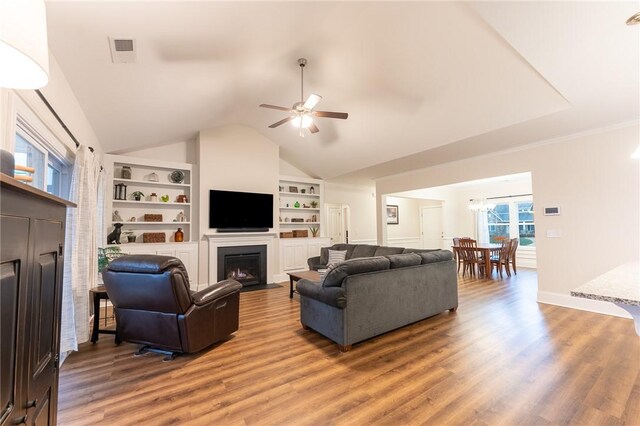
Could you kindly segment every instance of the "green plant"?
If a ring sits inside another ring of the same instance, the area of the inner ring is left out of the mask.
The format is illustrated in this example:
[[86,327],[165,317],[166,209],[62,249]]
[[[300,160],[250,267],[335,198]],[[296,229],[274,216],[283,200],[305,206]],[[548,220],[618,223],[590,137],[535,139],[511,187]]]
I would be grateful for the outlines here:
[[142,197],[146,196],[140,191],[136,191],[131,194],[131,195],[136,201],[140,201]]
[[164,195],[160,197],[161,201],[166,202],[170,201],[169,200],[169,195]]
[[319,227],[317,226],[310,226],[309,228],[311,232],[313,237],[316,237],[319,231]]
[[311,202],[310,200],[310,204],[312,208],[316,208],[318,206],[318,202],[316,200],[312,200]]
[[120,247],[114,246],[110,246],[112,247],[107,247],[103,248],[99,247],[98,250],[98,271],[101,272],[108,266],[111,261],[115,259],[124,255],[121,251]]

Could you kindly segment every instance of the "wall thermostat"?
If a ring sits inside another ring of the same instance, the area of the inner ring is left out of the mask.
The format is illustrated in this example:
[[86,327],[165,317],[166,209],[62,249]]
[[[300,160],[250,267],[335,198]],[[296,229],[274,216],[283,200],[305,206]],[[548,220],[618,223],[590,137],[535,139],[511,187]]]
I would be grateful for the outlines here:
[[560,215],[560,207],[545,207],[544,210],[544,215]]

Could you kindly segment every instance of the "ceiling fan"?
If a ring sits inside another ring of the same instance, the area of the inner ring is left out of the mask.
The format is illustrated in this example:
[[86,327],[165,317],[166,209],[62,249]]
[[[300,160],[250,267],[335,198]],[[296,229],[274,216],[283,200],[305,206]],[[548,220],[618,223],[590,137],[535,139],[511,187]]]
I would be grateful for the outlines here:
[[320,95],[312,94],[304,102],[303,89],[303,70],[307,63],[307,59],[301,58],[297,61],[300,67],[301,75],[301,101],[297,102],[290,108],[266,104],[260,104],[259,107],[274,109],[289,112],[289,116],[269,126],[269,128],[275,128],[285,123],[290,122],[299,129],[299,136],[304,137],[303,129],[308,129],[312,134],[320,131],[314,122],[314,117],[347,119],[349,113],[324,111],[315,111],[314,108],[322,98]]

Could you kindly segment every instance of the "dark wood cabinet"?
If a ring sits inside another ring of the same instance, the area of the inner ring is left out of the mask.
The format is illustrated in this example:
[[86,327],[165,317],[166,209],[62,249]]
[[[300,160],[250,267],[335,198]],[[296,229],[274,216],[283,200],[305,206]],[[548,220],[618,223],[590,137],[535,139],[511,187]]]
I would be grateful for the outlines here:
[[1,180],[0,209],[0,234],[1,238],[0,269],[0,425],[28,424],[35,425],[54,425],[56,420],[63,262],[66,209],[73,204],[25,185],[5,175],[0,175]]

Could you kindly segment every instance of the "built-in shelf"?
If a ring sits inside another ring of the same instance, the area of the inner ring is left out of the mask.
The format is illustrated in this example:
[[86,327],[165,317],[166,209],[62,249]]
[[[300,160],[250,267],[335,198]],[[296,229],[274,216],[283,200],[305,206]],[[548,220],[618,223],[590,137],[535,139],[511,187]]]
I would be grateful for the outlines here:
[[281,207],[280,210],[295,211],[305,211],[316,212],[320,212],[320,209],[318,208],[307,208],[301,207],[297,208],[293,207]]
[[139,221],[113,221],[112,224],[121,223],[124,225],[190,225],[190,222],[161,222]]
[[[152,249],[149,243],[142,243],[144,233],[163,233],[165,238],[165,248],[162,252],[171,253],[176,256],[183,255],[169,245],[173,244],[177,227],[182,227],[185,242],[195,242],[196,238],[195,231],[197,222],[193,217],[195,210],[190,202],[177,202],[179,196],[191,201],[194,195],[192,183],[194,178],[192,164],[171,162],[150,159],[106,154],[103,160],[103,166],[107,173],[112,190],[112,194],[105,204],[105,236],[112,232],[116,223],[121,223],[124,230],[130,230],[137,234],[140,243],[125,244],[130,247],[139,246],[147,250],[139,249],[135,253],[162,251],[158,249]],[[144,214],[162,214],[162,222],[143,221]],[[171,182],[170,174],[178,170],[185,176],[182,183]],[[126,199],[115,199],[120,184],[126,185]],[[197,248],[185,262],[192,264],[191,269],[197,264]],[[145,195],[137,202],[131,195],[138,190]],[[124,167],[128,168],[130,179],[123,178]],[[117,221],[113,220],[115,211],[122,220]],[[161,196],[169,196],[169,201],[165,202],[161,201]],[[179,217],[184,217],[184,222],[172,221]],[[152,194],[157,197],[157,201],[149,201]],[[158,180],[148,180],[153,175],[157,176]],[[98,245],[103,246],[107,241],[101,241]]]
[[115,178],[112,180],[116,183],[127,183],[135,185],[140,185],[162,187],[190,187],[191,185],[187,183],[160,182],[144,180],[125,179],[119,178]]
[[320,194],[299,193],[289,192],[279,192],[279,194],[288,196],[307,197],[315,197],[319,198],[320,196]]
[[311,225],[318,225],[321,223],[319,222],[280,222],[280,225],[294,225],[298,226]]
[[125,200],[112,200],[114,204],[135,204],[144,205],[142,204],[151,205],[158,205],[181,206],[189,206],[192,204],[190,203],[167,202],[158,201],[158,202],[145,201]]

